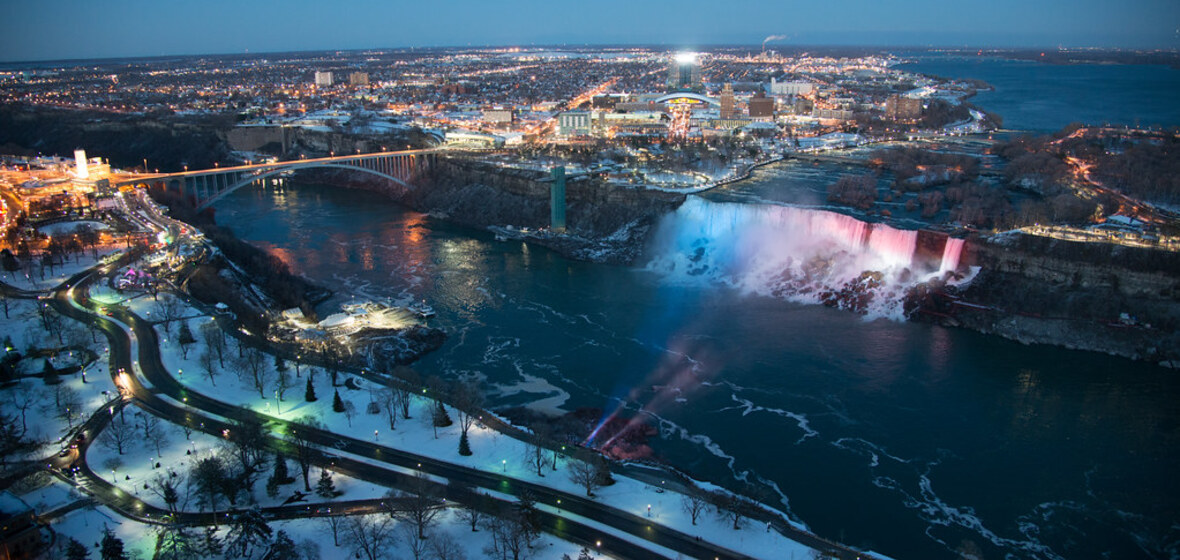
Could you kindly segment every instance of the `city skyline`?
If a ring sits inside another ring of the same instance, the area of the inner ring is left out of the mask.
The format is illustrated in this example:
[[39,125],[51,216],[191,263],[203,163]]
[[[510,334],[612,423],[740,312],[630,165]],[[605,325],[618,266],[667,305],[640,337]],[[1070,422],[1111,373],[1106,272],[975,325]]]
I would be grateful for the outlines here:
[[95,4],[69,0],[10,5],[9,16],[0,26],[0,61],[9,62],[214,54],[427,47],[579,45],[664,45],[687,48],[711,45],[760,45],[775,47],[835,45],[867,46],[1090,47],[1175,49],[1180,46],[1180,5],[1157,0],[1143,0],[1130,3],[1002,0],[984,8],[923,0],[903,4],[853,0],[822,4],[783,5],[760,1],[741,1],[722,5],[701,0],[636,5],[615,0],[605,0],[588,8],[582,4],[553,6],[531,0],[490,4],[464,0],[427,4],[394,4],[357,0],[341,5],[304,0],[242,4],[218,0],[206,3],[150,3],[137,0],[124,0],[111,4]]

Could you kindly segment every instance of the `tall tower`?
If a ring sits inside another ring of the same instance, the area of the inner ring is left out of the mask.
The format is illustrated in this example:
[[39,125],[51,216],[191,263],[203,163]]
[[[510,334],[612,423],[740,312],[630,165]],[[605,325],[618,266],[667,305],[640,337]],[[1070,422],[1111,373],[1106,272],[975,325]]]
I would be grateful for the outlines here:
[[720,98],[720,118],[724,120],[734,119],[736,115],[734,95],[733,88],[731,83],[725,83]]
[[678,53],[672,59],[669,64],[668,76],[666,84],[669,91],[699,91],[702,83],[700,65],[696,53]]
[[85,179],[89,177],[88,163],[87,161],[85,149],[76,149],[74,153],[75,154],[76,172],[76,177],[80,179]]

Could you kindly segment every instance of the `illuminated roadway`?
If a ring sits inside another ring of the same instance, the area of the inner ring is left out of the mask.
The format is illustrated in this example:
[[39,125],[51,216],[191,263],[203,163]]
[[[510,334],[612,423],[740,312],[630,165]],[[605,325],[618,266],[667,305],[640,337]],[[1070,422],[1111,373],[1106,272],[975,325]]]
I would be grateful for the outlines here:
[[[137,406],[175,423],[186,424],[192,429],[215,435],[235,426],[217,417],[258,422],[283,432],[297,429],[315,444],[401,468],[400,472],[389,467],[323,453],[316,462],[321,465],[332,465],[333,470],[385,486],[398,486],[406,477],[404,470],[419,471],[457,483],[515,496],[527,490],[537,502],[586,518],[694,558],[748,558],[691,536],[583,497],[501,475],[460,466],[322,430],[312,429],[218,401],[183,387],[162,366],[156,334],[150,324],[122,307],[109,307],[112,318],[130,326],[139,348],[138,363],[131,356],[131,338],[124,329],[109,319],[78,308],[70,300],[71,293],[77,303],[88,310],[96,309],[86,293],[85,284],[94,277],[93,271],[87,271],[72,278],[55,292],[50,304],[61,313],[76,320],[96,324],[110,340],[110,367],[114,377],[122,369],[130,374],[141,372],[152,388],[146,387],[137,375],[127,375],[122,382]],[[543,530],[561,538],[622,558],[664,558],[628,539],[615,537],[597,528],[539,509],[537,514]],[[455,486],[437,485],[438,496],[465,503],[470,495]],[[268,434],[268,447],[294,456],[289,442]],[[121,498],[115,505],[139,507],[138,501]]]

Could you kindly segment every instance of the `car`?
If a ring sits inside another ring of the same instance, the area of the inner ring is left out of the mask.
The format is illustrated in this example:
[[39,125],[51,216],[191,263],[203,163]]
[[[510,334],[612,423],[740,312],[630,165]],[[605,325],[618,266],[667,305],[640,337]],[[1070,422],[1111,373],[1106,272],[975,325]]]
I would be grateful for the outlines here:
[[59,457],[67,457],[71,454],[72,450],[72,449],[68,448],[64,449],[60,452]]

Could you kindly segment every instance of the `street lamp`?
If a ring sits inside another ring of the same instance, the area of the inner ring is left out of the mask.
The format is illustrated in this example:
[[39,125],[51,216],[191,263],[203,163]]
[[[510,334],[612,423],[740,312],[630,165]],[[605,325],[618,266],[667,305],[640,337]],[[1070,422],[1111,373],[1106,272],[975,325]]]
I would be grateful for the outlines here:
[[502,472],[506,472],[506,460],[502,460]]

